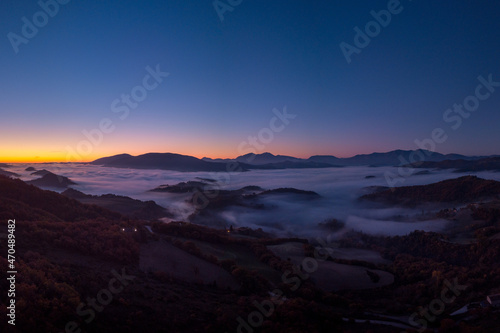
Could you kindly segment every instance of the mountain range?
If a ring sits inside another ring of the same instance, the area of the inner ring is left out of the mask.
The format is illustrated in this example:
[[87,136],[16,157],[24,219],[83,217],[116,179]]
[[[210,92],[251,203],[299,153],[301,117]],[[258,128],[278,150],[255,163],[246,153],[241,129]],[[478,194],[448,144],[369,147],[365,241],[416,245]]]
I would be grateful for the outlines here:
[[[189,172],[204,171],[211,171],[215,172],[220,171],[227,171],[226,167],[226,163],[209,162],[190,156],[171,153],[149,153],[137,156],[133,156],[128,154],[123,154],[101,158],[90,163],[96,165],[101,165],[109,167],[145,169],[159,169]],[[241,168],[241,171],[245,171],[246,169]]]
[[391,166],[400,165],[406,161],[409,161],[412,154],[422,154],[426,157],[425,161],[438,161],[462,159],[467,160],[473,160],[485,157],[482,156],[468,156],[457,154],[443,154],[426,150],[395,150],[382,153],[377,152],[369,154],[361,154],[346,158],[340,158],[330,155],[315,155],[305,159],[283,155],[274,155],[268,152],[260,154],[249,153],[238,157],[234,159],[213,159],[204,157],[203,160],[211,162],[240,162],[245,164],[258,165],[262,165],[287,162],[304,163],[308,162],[323,163],[339,166],[359,166],[363,165],[380,166]]
[[268,152],[257,154],[251,153],[239,156],[233,159],[214,159],[206,157],[199,159],[195,157],[171,153],[149,153],[137,156],[123,154],[97,159],[89,164],[111,167],[145,169],[158,169],[190,172],[199,171],[231,171],[247,171],[253,169],[286,169],[309,168],[325,168],[351,166],[396,166],[405,165],[415,160],[420,161],[419,157],[425,156],[425,162],[438,162],[458,160],[471,161],[492,157],[484,156],[468,156],[457,154],[443,154],[426,150],[395,150],[390,152],[380,153],[362,154],[347,158],[340,158],[329,155],[315,155],[306,159],[283,155],[274,155]]
[[486,158],[482,158],[475,160],[468,160],[462,159],[439,161],[426,161],[421,163],[417,163],[409,164],[408,167],[419,168],[448,169],[455,169],[455,172],[467,172],[490,171],[500,171],[500,157],[488,157]]

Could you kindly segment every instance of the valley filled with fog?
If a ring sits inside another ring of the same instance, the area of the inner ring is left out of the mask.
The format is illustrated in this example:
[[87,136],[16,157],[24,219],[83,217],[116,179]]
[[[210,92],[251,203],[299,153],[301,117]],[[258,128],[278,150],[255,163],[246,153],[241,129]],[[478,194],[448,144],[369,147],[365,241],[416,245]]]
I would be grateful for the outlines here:
[[[18,174],[25,181],[38,178],[25,169],[31,165],[38,170],[44,169],[69,178],[78,184],[70,187],[84,193],[93,195],[112,194],[127,196],[141,200],[153,200],[173,213],[174,217],[162,219],[166,222],[173,220],[182,220],[187,221],[196,208],[186,200],[191,199],[192,193],[162,193],[149,191],[161,185],[173,185],[183,182],[204,179],[215,179],[218,183],[211,183],[214,190],[235,190],[251,185],[259,186],[265,190],[281,188],[294,188],[318,193],[320,197],[308,198],[297,194],[289,193],[267,195],[260,198],[264,208],[260,209],[237,206],[229,206],[207,218],[201,223],[218,228],[241,227],[261,228],[265,231],[277,235],[311,237],[326,233],[333,237],[340,236],[351,229],[377,235],[404,235],[414,230],[441,231],[446,228],[447,220],[435,219],[435,213],[441,208],[452,208],[445,204],[441,206],[407,208],[361,202],[359,197],[370,192],[370,187],[388,186],[385,176],[386,172],[397,172],[395,167],[354,167],[311,169],[255,170],[237,173],[187,172],[114,168],[83,164],[47,163],[49,164],[14,164],[9,170]],[[440,170],[430,170],[430,173],[410,176],[400,185],[405,186],[429,184],[448,179],[457,178],[466,174]],[[328,230],[318,228],[318,224],[330,219],[336,219],[345,224],[345,227]],[[486,179],[500,180],[500,173],[490,172],[476,172],[477,176]],[[60,192],[64,191],[60,189],[51,189]],[[217,191],[209,193],[216,195]]]

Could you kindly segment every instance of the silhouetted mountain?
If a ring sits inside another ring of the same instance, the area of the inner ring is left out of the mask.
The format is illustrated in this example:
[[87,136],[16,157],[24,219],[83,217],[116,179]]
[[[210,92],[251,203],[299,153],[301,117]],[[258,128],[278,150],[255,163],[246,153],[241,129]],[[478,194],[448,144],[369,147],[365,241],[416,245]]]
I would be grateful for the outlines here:
[[361,194],[372,194],[385,191],[390,189],[390,187],[386,186],[366,186],[368,187],[363,187],[360,191]]
[[214,158],[214,159],[207,157],[203,157],[201,160],[208,162],[225,163],[235,162],[236,161],[235,159],[223,158]]
[[[236,190],[221,190],[217,191],[217,195],[212,198],[209,198],[205,203],[203,208],[197,210],[190,218],[192,222],[196,221],[195,219],[199,214],[206,215],[226,208],[232,206],[237,206],[255,209],[267,209],[273,207],[260,199],[270,195],[290,195],[301,196],[301,199],[317,199],[321,197],[317,192],[302,190],[294,188],[280,188],[268,190],[265,190],[258,186],[246,186]],[[197,192],[188,201],[194,204],[199,204]]]
[[308,161],[286,161],[284,162],[273,163],[256,165],[248,164],[242,164],[245,168],[250,169],[295,169],[316,168],[325,168],[340,167],[338,166],[327,163],[324,163]]
[[45,176],[46,175],[51,173],[51,172],[45,169],[41,169],[43,170],[39,170],[31,173],[31,175]]
[[[180,171],[185,172],[208,171],[228,171],[228,164],[224,163],[207,162],[194,157],[170,153],[149,153],[144,155],[134,156],[123,154],[109,157],[101,158],[90,163],[94,165],[102,165],[108,167],[110,167],[144,169],[158,169]],[[229,171],[233,172],[237,170],[237,165],[235,168],[231,168]],[[243,167],[241,170],[246,171]]]
[[197,179],[204,182],[212,183],[216,183],[218,181],[216,180],[211,178],[195,177]]
[[342,159],[338,158],[334,156],[326,155],[317,155],[309,157],[308,161],[316,162],[321,163],[326,163],[334,165],[340,165]]
[[30,172],[35,171],[37,170],[33,167],[28,167],[24,170]]
[[447,180],[427,185],[398,187],[379,192],[364,195],[359,199],[383,202],[390,204],[397,204],[409,206],[413,206],[422,203],[429,202],[433,203],[442,202],[467,203],[491,198],[500,195],[500,182],[492,180],[487,180],[479,178],[475,176],[466,176],[458,178]]
[[128,154],[119,154],[113,156],[101,158],[90,163],[93,164],[98,164],[96,165],[103,164],[109,164],[116,163],[121,161],[125,161],[128,159],[133,157],[132,155]]
[[61,193],[64,196],[75,199],[84,204],[87,204],[99,206],[135,219],[154,220],[164,217],[174,217],[167,209],[158,205],[153,201],[144,201],[133,199],[129,197],[111,194],[107,194],[98,196],[92,195],[88,195],[82,192],[70,188]]
[[462,159],[452,160],[446,160],[438,162],[430,162],[416,163],[407,165],[408,167],[421,168],[448,169],[456,169],[455,172],[466,172],[489,171],[500,171],[500,157],[492,157],[488,158],[484,158],[476,160],[466,160]]
[[0,175],[6,176],[9,177],[20,177],[20,175],[13,172],[8,171],[1,169],[0,170]]
[[181,182],[177,184],[173,185],[163,185],[159,186],[154,189],[150,190],[152,192],[157,192],[178,193],[189,193],[197,191],[195,190],[202,191],[203,191],[204,187],[210,184],[200,181],[188,181],[186,182]]
[[60,188],[66,188],[70,185],[76,185],[76,183],[66,177],[55,174],[45,170],[38,171],[45,171],[43,177],[33,180],[25,182],[39,187]]
[[276,188],[278,189],[267,190],[259,194],[259,195],[264,196],[262,195],[281,194],[294,194],[310,196],[315,197],[319,197],[319,194],[313,191],[302,190],[294,188]]
[[[418,156],[424,156],[426,161],[440,161],[446,159],[445,155],[436,152],[432,152],[425,150],[395,150],[390,152],[382,153],[361,154],[348,158],[342,158],[339,164],[347,166],[358,166],[362,165],[379,166],[397,166],[403,164],[407,161],[414,160],[420,160]],[[454,155],[459,156],[464,157],[461,155]]]
[[278,155],[274,155],[268,152],[266,152],[261,154],[257,154],[251,153],[237,157],[236,161],[247,164],[258,165],[270,164],[275,163],[281,163],[290,161],[294,162],[295,161],[303,161],[302,159],[290,156]]
[[11,179],[0,175],[0,216],[12,216],[19,220],[30,221],[72,221],[102,217],[113,219],[120,219],[121,215],[99,207],[84,205],[75,200],[66,197],[52,191],[43,190],[37,187],[29,185],[18,179]]
[[251,185],[247,185],[249,186],[246,186],[242,188],[241,189],[241,190],[248,191],[258,191],[256,192],[264,191],[264,189],[259,186]]
[[383,153],[360,154],[347,158],[340,158],[329,155],[316,155],[312,156],[307,159],[302,159],[289,156],[273,155],[269,153],[265,153],[256,155],[252,153],[237,157],[236,160],[246,164],[260,165],[275,164],[276,168],[280,168],[278,164],[274,163],[294,162],[298,164],[310,162],[318,163],[318,165],[310,164],[310,167],[324,167],[323,163],[335,166],[397,166],[404,164],[411,160],[421,160],[420,156],[424,156],[424,161],[442,161],[447,159],[452,160],[458,159],[473,160],[481,158],[476,156],[470,157],[457,154],[449,154],[445,155],[435,152],[424,150],[395,150]]
[[122,154],[95,160],[90,164],[111,167],[145,169],[158,169],[180,171],[228,171],[233,172],[237,170],[244,171],[252,169],[324,168],[346,166],[399,166],[414,160],[420,161],[424,157],[424,161],[430,161],[437,162],[452,159],[475,160],[481,157],[469,157],[457,154],[444,155],[439,153],[422,150],[395,150],[388,152],[357,155],[349,158],[339,158],[327,155],[317,155],[304,159],[282,155],[274,155],[268,152],[260,154],[251,153],[232,159],[213,159],[205,157],[201,159],[184,155],[169,153],[150,153],[138,156],[132,156],[128,154]]

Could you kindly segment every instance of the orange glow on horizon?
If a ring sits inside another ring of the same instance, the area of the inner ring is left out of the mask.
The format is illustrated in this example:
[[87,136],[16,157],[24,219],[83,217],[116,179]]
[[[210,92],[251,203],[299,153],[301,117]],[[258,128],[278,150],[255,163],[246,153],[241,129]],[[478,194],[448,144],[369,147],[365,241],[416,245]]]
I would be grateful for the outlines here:
[[[106,151],[102,150],[85,156],[77,155],[72,155],[65,151],[45,151],[32,149],[23,151],[15,150],[2,151],[0,154],[0,163],[60,163],[69,162],[88,163],[100,158],[126,153],[135,156],[153,152],[154,153],[172,153],[195,157],[200,159],[206,157],[216,159],[232,159],[241,155],[237,151],[229,152],[222,147],[218,149],[208,149],[205,146],[200,149],[189,149],[182,147],[187,149],[152,149],[148,151],[136,147],[129,147],[129,150],[115,149]],[[313,155],[331,155],[342,158],[354,156],[356,154],[347,154],[323,153],[319,151],[311,151],[302,147],[297,147],[298,149],[294,152],[289,149],[279,149],[279,151],[267,151],[276,155],[284,155],[307,159]],[[259,154],[266,152],[266,151],[254,151]]]
[[72,159],[68,161],[67,158],[67,154],[64,152],[50,152],[37,150],[21,151],[16,151],[13,150],[9,151],[2,151],[0,154],[0,163],[48,163],[55,162],[53,163],[62,162],[86,162],[93,161],[101,156],[89,156],[84,160],[78,160]]
[[[4,152],[0,153],[0,163],[63,163],[67,162],[88,163],[100,158],[126,153],[133,156],[137,156],[149,153],[172,153],[195,157],[199,159],[206,157],[214,159],[233,159],[239,156],[236,152],[234,155],[213,153],[194,153],[172,150],[170,151],[124,152],[123,151],[100,154],[93,154],[79,159],[68,157],[67,153],[59,152],[50,153],[37,151],[38,152]],[[311,154],[307,156],[304,154],[299,154],[275,152],[269,152],[275,155],[284,155],[307,159],[308,158],[313,155],[331,155],[333,154]],[[258,151],[257,154],[265,153]],[[333,155],[338,157],[345,157],[343,156]]]

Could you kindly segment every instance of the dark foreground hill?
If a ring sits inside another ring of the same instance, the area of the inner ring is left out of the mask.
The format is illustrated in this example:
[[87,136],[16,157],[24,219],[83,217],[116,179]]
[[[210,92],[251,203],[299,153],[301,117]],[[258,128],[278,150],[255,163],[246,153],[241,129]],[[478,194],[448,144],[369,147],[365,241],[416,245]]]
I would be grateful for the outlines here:
[[[255,311],[254,301],[268,302],[268,293],[280,280],[281,269],[291,269],[291,264],[281,260],[266,249],[265,240],[231,237],[225,230],[215,230],[184,223],[152,223],[148,226],[94,205],[86,205],[57,193],[40,189],[20,181],[0,176],[0,238],[8,234],[7,219],[15,219],[15,259],[8,258],[7,242],[0,241],[0,269],[6,273],[12,264],[19,273],[16,277],[16,308],[15,327],[17,332],[135,332],[145,330],[151,332],[216,332],[237,331],[242,324],[237,320],[241,315],[246,322],[249,313]],[[300,327],[300,331],[317,331],[326,323],[330,329],[337,330],[354,325],[343,323],[336,309],[291,295],[295,301],[276,305],[279,318],[265,325],[273,331],[288,331],[293,327]],[[10,303],[5,294],[0,299],[0,331],[9,332],[7,321]],[[10,282],[2,278],[0,289],[6,291],[10,288]],[[311,292],[312,284],[306,280],[301,284],[305,292]],[[305,317],[298,321],[293,314],[298,309]],[[203,244],[209,244],[209,252],[199,250]],[[277,281],[272,285],[264,276],[269,276]],[[231,288],[220,283],[231,284]],[[255,267],[264,273],[257,273]],[[363,325],[353,327],[363,329]]]
[[20,180],[11,179],[4,176],[0,176],[0,215],[4,218],[15,218],[30,221],[40,220],[45,221],[65,221],[70,222],[87,219],[94,219],[100,217],[112,219],[120,219],[121,215],[96,206],[84,205],[75,200],[62,196],[55,192],[44,190],[32,185],[27,184]]
[[500,182],[482,179],[475,176],[466,176],[458,178],[447,180],[427,185],[398,187],[374,193],[364,195],[359,199],[382,202],[389,204],[406,205],[416,205],[422,203],[442,203],[446,202],[453,203],[468,203],[485,199],[496,197],[500,195]]
[[[12,264],[18,272],[15,283],[15,332],[284,332],[306,332],[397,333],[404,328],[410,331],[410,323],[392,318],[407,318],[443,295],[453,285],[455,294],[445,294],[452,302],[431,322],[426,323],[432,330],[466,332],[499,331],[498,314],[492,309],[485,309],[468,316],[450,319],[449,313],[471,302],[483,300],[500,286],[499,241],[480,241],[465,246],[443,241],[443,235],[420,232],[400,237],[375,237],[357,234],[348,235],[338,243],[329,244],[325,235],[323,244],[314,246],[305,240],[268,238],[263,232],[251,232],[246,228],[218,230],[182,222],[166,223],[136,221],[96,206],[83,204],[54,192],[42,190],[18,180],[0,176],[0,271],[7,272]],[[380,252],[389,261],[385,264],[334,258],[324,254],[335,253],[339,245],[345,249],[365,246]],[[13,327],[7,324],[9,299],[6,291],[0,298],[0,332],[11,332]],[[389,271],[395,276],[394,284],[379,286],[380,273]],[[342,288],[343,283],[362,278],[367,285],[362,289]],[[9,258],[6,237],[15,236],[15,259]],[[320,280],[329,281],[333,279],[342,282],[332,290],[321,287]],[[12,284],[5,278],[0,280],[0,290],[8,291]],[[15,219],[15,231],[8,233],[8,219]],[[491,221],[491,228],[498,228],[498,210]]]
[[9,177],[20,177],[20,175],[13,172],[7,171],[0,168],[0,175],[6,176]]
[[61,194],[67,197],[75,199],[80,202],[86,204],[99,206],[135,219],[154,220],[165,217],[174,217],[167,209],[158,205],[153,201],[143,201],[124,196],[120,196],[112,194],[108,194],[97,196],[93,195],[89,195],[73,189],[68,189],[61,193]]

